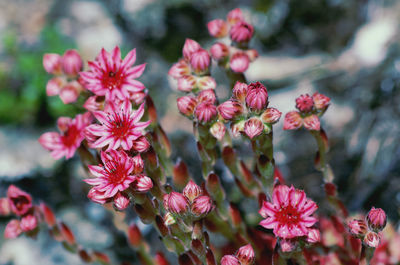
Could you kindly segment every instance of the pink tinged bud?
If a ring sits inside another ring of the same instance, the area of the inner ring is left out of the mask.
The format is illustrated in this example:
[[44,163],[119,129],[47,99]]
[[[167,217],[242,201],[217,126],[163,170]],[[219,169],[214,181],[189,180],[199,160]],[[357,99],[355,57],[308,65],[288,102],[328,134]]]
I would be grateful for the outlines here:
[[303,120],[299,113],[296,111],[290,111],[292,112],[288,112],[285,116],[283,129],[286,130],[294,130],[298,129],[302,126]]
[[101,204],[103,204],[107,202],[107,197],[104,196],[104,192],[98,191],[97,189],[93,188],[89,190],[87,197],[94,202]]
[[142,173],[144,169],[144,162],[140,155],[137,155],[132,158],[133,166],[133,170],[132,174],[134,174],[134,175]]
[[229,54],[229,50],[228,46],[222,43],[218,42],[211,46],[210,51],[212,58],[217,59],[215,60],[220,60],[227,57]]
[[305,128],[309,130],[319,131],[320,129],[320,121],[317,115],[313,114],[313,115],[308,116],[303,119],[303,123]]
[[367,232],[368,231],[366,223],[362,220],[355,220],[357,219],[353,220],[348,223],[348,227],[351,234],[358,237],[363,237]]
[[244,131],[247,136],[251,139],[259,135],[263,132],[264,128],[262,121],[257,118],[254,117],[246,121],[244,127]]
[[214,90],[215,89],[209,89],[205,90],[202,90],[197,96],[197,100],[199,103],[202,102],[209,102],[213,104],[216,102],[216,96]]
[[65,79],[60,77],[54,77],[47,82],[46,88],[46,92],[47,96],[52,96],[59,95],[60,92],[65,85],[66,83]]
[[130,201],[130,200],[128,196],[127,195],[120,192],[115,195],[113,199],[115,209],[122,211],[129,207]]
[[317,229],[309,229],[307,236],[306,242],[307,241],[309,243],[317,243],[321,241],[321,235],[319,230]]
[[153,182],[152,182],[151,178],[148,177],[143,175],[138,175],[135,180],[133,184],[134,188],[135,191],[140,192],[146,192],[150,190],[153,186]]
[[198,104],[195,110],[195,115],[199,122],[203,123],[207,123],[214,119],[217,115],[217,110],[216,106],[209,102],[203,102],[199,104]]
[[60,131],[64,133],[68,130],[69,127],[72,122],[72,118],[66,117],[59,117],[57,120],[57,126]]
[[226,255],[222,257],[221,261],[221,265],[241,265],[241,264],[238,259],[238,258],[233,255]]
[[212,199],[208,196],[200,196],[195,199],[191,207],[191,212],[198,217],[203,217],[205,216],[213,210],[214,206]]
[[302,95],[297,98],[296,99],[296,107],[299,111],[303,112],[307,112],[311,111],[314,105],[314,103],[313,99],[310,95],[306,94],[304,95]]
[[38,225],[37,218],[33,215],[27,215],[23,217],[20,222],[20,227],[23,232],[26,232],[34,230],[37,226]]
[[59,226],[59,229],[62,236],[66,242],[70,245],[74,245],[75,243],[75,238],[72,232],[68,226],[62,222],[61,222]]
[[241,121],[234,123],[231,124],[231,130],[233,137],[239,137],[241,134],[241,132],[244,132],[245,121],[241,120],[243,121]]
[[375,233],[376,232],[369,231],[365,236],[363,242],[368,246],[372,248],[376,248],[378,247],[380,242],[380,238],[379,234]]
[[235,100],[228,100],[219,105],[217,109],[218,109],[219,114],[221,115],[223,119],[227,120],[231,120],[242,114],[244,110],[242,109],[244,109],[242,105],[239,101]]
[[292,251],[296,250],[297,246],[296,242],[293,241],[289,239],[281,239],[280,241],[281,251],[284,252],[294,252]]
[[243,20],[244,18],[243,14],[240,8],[237,8],[230,11],[227,16],[227,21],[232,25],[236,24],[239,21]]
[[164,223],[164,225],[168,226],[172,225],[176,223],[176,220],[174,216],[169,212],[167,212],[164,217],[163,219]]
[[211,36],[218,38],[221,38],[226,36],[228,32],[228,26],[226,22],[224,20],[220,19],[216,19],[211,21],[207,23],[208,30]]
[[0,216],[6,216],[10,214],[11,212],[11,206],[8,199],[6,198],[0,198]]
[[76,102],[82,89],[81,85],[76,81],[72,81],[62,88],[59,94],[60,98],[64,104],[68,104],[71,103]]
[[250,62],[252,62],[259,57],[259,55],[257,51],[258,50],[252,49],[250,49],[246,51],[247,56],[248,55]]
[[197,101],[194,97],[190,96],[184,96],[177,99],[177,105],[178,109],[182,114],[186,116],[190,116],[193,115],[194,109],[195,109],[197,105]]
[[234,97],[240,101],[241,102],[244,104],[248,89],[248,85],[244,83],[237,81],[236,84],[235,83],[232,93],[233,91],[233,97]]
[[199,186],[194,182],[191,179],[183,190],[183,195],[192,203],[196,198],[200,196],[203,192],[200,186]]
[[230,30],[230,39],[231,37],[232,41],[239,42],[249,42],[253,35],[254,31],[254,29],[252,25],[244,21],[239,21],[235,25],[234,24]]
[[186,60],[190,60],[192,54],[196,51],[201,48],[200,44],[197,42],[191,39],[189,39],[187,38],[184,45],[183,50],[183,55]]
[[244,72],[248,69],[250,61],[249,57],[245,53],[241,52],[237,52],[231,57],[229,65],[233,72],[239,73],[243,73]]
[[131,224],[128,229],[128,239],[130,244],[135,247],[139,247],[141,245],[142,241],[142,235],[140,230],[136,224]]
[[185,92],[189,92],[193,90],[196,86],[196,83],[197,81],[195,77],[191,75],[185,75],[187,76],[180,77],[178,80],[178,90]]
[[253,249],[251,245],[249,244],[238,249],[236,256],[239,260],[241,264],[242,265],[250,265],[254,263],[255,259],[255,254]]
[[51,74],[61,74],[61,69],[62,65],[61,64],[62,59],[60,55],[58,54],[50,53],[43,55],[43,64],[45,71]]
[[215,79],[210,76],[204,76],[197,79],[197,86],[200,90],[204,90],[215,89],[216,87],[216,83]]
[[142,91],[138,91],[140,92],[135,92],[130,95],[130,100],[134,102],[133,103],[137,105],[141,105],[144,101],[146,99],[147,93]]
[[273,124],[278,122],[282,114],[280,111],[275,108],[267,108],[263,113],[260,118],[264,123],[268,123]]
[[172,192],[165,197],[164,198],[164,204],[166,204],[166,209],[168,209],[171,213],[178,214],[182,214],[186,213],[189,207],[188,199],[180,193],[176,192]]
[[32,199],[30,195],[13,185],[10,185],[7,191],[7,197],[9,201],[11,208],[12,212],[19,216],[26,214],[32,207]]
[[194,52],[193,52],[190,58],[190,62],[191,66],[194,70],[196,73],[200,73],[205,72],[207,71],[210,65],[211,59],[209,54],[207,50],[201,48]]
[[190,73],[190,68],[188,64],[185,60],[181,59],[183,60],[178,61],[178,63],[173,64],[168,73],[168,75],[169,75],[174,78],[177,79],[186,75],[189,75]]
[[330,102],[330,98],[324,95],[317,92],[315,93],[314,93],[312,97],[314,104],[314,105],[317,110],[321,110],[325,109],[329,106]]
[[73,75],[77,75],[82,69],[82,65],[83,65],[81,57],[77,51],[75,50],[67,50],[64,54],[62,58],[62,67],[65,74],[73,76]]
[[141,153],[147,151],[149,149],[150,145],[150,144],[146,138],[145,136],[142,136],[140,137],[134,141],[133,142],[132,149],[137,152]]
[[56,223],[56,218],[53,212],[46,204],[42,203],[41,202],[40,206],[39,206],[43,216],[44,220],[49,227],[53,227]]
[[102,110],[104,109],[104,99],[106,98],[97,96],[92,96],[87,99],[83,106],[86,109],[91,112]]
[[225,125],[221,122],[219,121],[215,123],[210,127],[210,132],[214,137],[220,141],[224,138],[226,131]]
[[386,225],[387,219],[385,212],[380,208],[376,208],[372,207],[372,208],[368,213],[366,217],[366,221],[370,229],[377,232],[383,230]]
[[4,232],[4,238],[9,239],[15,238],[19,236],[22,232],[22,230],[20,226],[20,221],[15,219],[12,219],[6,226]]
[[248,87],[246,99],[246,103],[248,107],[254,110],[261,110],[265,109],[268,105],[268,94],[267,89],[264,85],[259,82],[255,83],[251,83]]

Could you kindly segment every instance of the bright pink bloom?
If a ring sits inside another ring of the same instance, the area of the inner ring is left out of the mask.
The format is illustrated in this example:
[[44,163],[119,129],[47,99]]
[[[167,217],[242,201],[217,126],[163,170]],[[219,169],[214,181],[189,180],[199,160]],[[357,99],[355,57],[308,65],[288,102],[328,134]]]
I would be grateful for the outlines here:
[[186,75],[190,75],[190,68],[188,64],[185,60],[181,59],[171,67],[168,73],[168,75],[169,75],[174,78],[177,79]]
[[144,113],[144,104],[141,105],[138,110],[134,111],[133,112],[131,102],[128,100],[124,100],[120,105],[113,102],[110,102],[108,110],[92,112],[93,114],[101,124],[93,124],[87,127],[86,130],[90,134],[99,137],[95,142],[90,145],[94,148],[101,148],[108,146],[107,150],[115,149],[115,150],[121,147],[125,150],[130,150],[133,145],[133,141],[137,139],[141,136],[143,131],[152,121],[139,122]]
[[84,82],[87,89],[99,96],[105,96],[107,100],[115,100],[116,98],[123,100],[130,97],[130,92],[138,92],[144,90],[144,85],[135,79],[141,76],[145,68],[145,64],[137,65],[139,66],[132,67],[136,60],[136,49],[131,50],[123,60],[121,59],[121,55],[119,47],[115,47],[111,54],[109,53],[103,48],[98,56],[96,61],[92,61],[88,63],[90,70],[85,72],[81,72],[80,75]]
[[46,88],[46,92],[47,96],[54,96],[58,95],[63,87],[65,86],[66,82],[64,78],[60,77],[54,77],[47,82]]
[[153,184],[152,179],[144,175],[137,175],[135,180],[132,185],[135,191],[140,192],[146,192],[150,190],[153,186]]
[[227,18],[228,22],[232,25],[233,25],[240,21],[244,20],[244,17],[242,12],[240,8],[237,8],[232,10],[228,13]]
[[183,49],[183,55],[186,60],[189,61],[191,57],[192,53],[193,53],[199,49],[201,48],[200,44],[197,42],[191,39],[187,38],[185,41]]
[[368,213],[366,217],[366,221],[370,229],[375,231],[378,232],[382,230],[386,226],[387,218],[385,213],[381,208],[377,208],[373,207],[372,208]]
[[103,192],[98,191],[96,188],[93,188],[89,190],[87,197],[94,202],[101,204],[105,204],[109,199],[110,198],[105,197]]
[[133,140],[132,146],[132,150],[141,153],[147,151],[150,146],[150,144],[146,138],[145,136],[142,136],[140,137],[134,141]]
[[9,201],[10,207],[12,212],[18,216],[20,216],[26,214],[32,207],[32,199],[31,195],[11,184],[8,188],[7,193],[7,197]]
[[210,65],[211,61],[210,55],[209,54],[207,50],[200,48],[199,49],[192,53],[190,59],[190,64],[193,70],[197,73],[202,73],[207,71]]
[[201,102],[203,103],[198,104],[195,110],[195,115],[198,120],[199,121],[203,123],[207,123],[214,119],[217,115],[217,110],[216,106],[209,102]]
[[195,199],[194,200],[191,206],[191,213],[198,217],[202,216],[203,217],[210,213],[213,210],[214,206],[212,199],[208,196],[200,196]]
[[79,146],[85,137],[84,134],[84,130],[87,125],[91,123],[92,117],[88,112],[84,114],[79,114],[66,125],[66,129],[60,132],[62,134],[55,132],[48,132],[43,134],[39,139],[40,144],[46,149],[50,151],[54,159],[59,159],[64,156],[68,159],[72,157]]
[[60,55],[58,54],[52,53],[48,53],[43,55],[43,64],[45,71],[51,74],[61,74],[61,67],[62,67],[61,63],[62,59]]
[[251,139],[259,135],[263,132],[264,128],[264,125],[261,120],[255,117],[251,118],[245,122],[244,129],[245,134]]
[[310,130],[319,131],[320,129],[320,121],[317,115],[313,114],[309,116],[308,116],[303,119],[303,124],[306,129]]
[[236,256],[240,262],[241,265],[250,265],[254,263],[255,259],[255,254],[251,244],[248,244],[239,248],[236,254]]
[[296,108],[300,110],[302,112],[307,112],[311,111],[314,105],[314,103],[313,99],[310,95],[306,94],[305,95],[301,95],[297,98],[296,99]]
[[177,105],[178,109],[183,115],[190,116],[193,114],[194,110],[197,105],[197,101],[194,97],[190,96],[184,96],[177,99]]
[[83,63],[81,57],[77,51],[75,50],[67,50],[64,54],[62,58],[62,67],[65,74],[70,75],[77,75],[82,69]]
[[218,42],[211,46],[210,51],[212,57],[217,60],[220,60],[227,57],[229,54],[229,50],[228,46],[222,43]]
[[308,234],[306,240],[309,243],[317,243],[321,241],[321,235],[319,230],[317,229],[309,229]]
[[214,104],[216,101],[216,96],[214,90],[215,89],[209,89],[205,90],[202,90],[197,96],[198,103],[199,102],[206,102],[206,101]]
[[115,196],[114,195],[113,203],[114,201],[114,206],[117,210],[122,211],[126,209],[129,206],[130,202],[129,196],[120,192]]
[[7,197],[3,198],[0,198],[0,216],[6,216],[10,214],[11,212],[11,206],[9,201]]
[[233,91],[233,97],[237,99],[244,104],[248,89],[248,85],[244,83],[237,81],[236,84],[235,83],[232,93]]
[[375,248],[379,246],[380,240],[380,235],[374,232],[370,231],[365,235],[363,242],[368,246],[372,248]]
[[192,75],[185,75],[187,76],[180,77],[178,80],[178,84],[177,86],[178,90],[185,92],[191,92],[196,86],[197,79]]
[[103,197],[106,198],[110,198],[116,195],[118,191],[123,191],[127,189],[131,183],[135,180],[136,176],[132,174],[134,169],[134,164],[132,160],[124,151],[119,151],[111,150],[108,152],[101,152],[102,165],[89,165],[89,170],[94,177],[94,178],[85,179],[84,181],[90,185],[94,186],[96,190],[100,192],[104,192]]
[[219,113],[225,120],[229,120],[233,119],[242,114],[244,110],[242,105],[239,101],[235,100],[227,100],[218,106],[218,108],[217,108]]
[[282,114],[280,111],[275,108],[268,108],[262,113],[261,117],[260,117],[263,122],[266,123],[274,124],[274,123],[278,122]]
[[227,35],[228,31],[228,26],[226,22],[224,20],[220,19],[216,19],[211,21],[207,23],[208,30],[211,36],[218,38],[224,37]]
[[188,198],[189,201],[192,202],[203,193],[203,192],[200,186],[199,186],[194,182],[191,180],[190,180],[185,187],[182,192],[185,197]]
[[37,227],[38,223],[37,218],[33,215],[30,214],[23,217],[20,222],[20,228],[21,228],[23,232],[27,232],[33,230]]
[[170,212],[176,214],[182,214],[186,213],[189,207],[189,203],[187,198],[183,195],[181,193],[175,192],[171,192],[171,193],[164,195],[164,207]]
[[285,116],[283,129],[286,130],[293,130],[298,129],[302,126],[303,122],[303,120],[299,113],[300,112],[294,111],[290,111],[292,112],[288,112]]
[[289,187],[284,185],[280,185],[274,188],[272,199],[272,202],[268,202],[264,201],[262,207],[259,212],[262,217],[267,218],[260,222],[260,225],[268,229],[273,229],[274,234],[278,237],[285,238],[291,238],[308,235],[309,227],[313,226],[317,221],[316,217],[311,216],[317,209],[318,207],[315,202],[306,198],[306,194],[302,190],[298,190],[293,187]]
[[237,73],[242,73],[246,71],[248,69],[250,61],[249,57],[245,53],[241,52],[237,52],[231,57],[229,65],[232,70],[233,71]]
[[265,86],[259,82],[255,82],[257,83],[252,83],[248,85],[248,89],[246,99],[246,103],[249,108],[256,110],[262,110],[266,108],[268,104],[268,95],[267,90]]
[[86,101],[83,106],[86,109],[91,112],[103,110],[104,108],[104,97],[100,96],[90,96]]
[[315,92],[312,97],[314,104],[314,105],[316,109],[321,110],[325,109],[329,106],[330,102],[330,98],[324,95],[317,92]]
[[200,90],[215,89],[216,87],[216,83],[215,79],[210,76],[204,76],[202,77],[198,77],[197,80],[197,86]]
[[60,98],[64,104],[67,104],[71,103],[76,102],[82,89],[81,85],[76,81],[71,81],[64,86],[59,93]]
[[366,223],[362,220],[358,220],[354,219],[348,223],[348,226],[350,233],[356,236],[360,236],[358,237],[364,236],[367,232],[368,231]]
[[210,133],[217,139],[220,141],[224,138],[226,131],[225,125],[220,120],[212,125],[210,129]]
[[233,255],[226,255],[222,257],[221,261],[221,265],[241,265],[241,264],[238,259],[238,258]]
[[14,219],[9,222],[8,223],[5,228],[4,233],[4,238],[9,239],[15,238],[19,236],[22,232],[22,230],[20,227],[20,221],[15,219]]
[[254,31],[254,29],[252,25],[244,21],[240,21],[235,24],[235,26],[234,24],[230,30],[230,37],[233,41],[238,42],[248,42],[252,38]]

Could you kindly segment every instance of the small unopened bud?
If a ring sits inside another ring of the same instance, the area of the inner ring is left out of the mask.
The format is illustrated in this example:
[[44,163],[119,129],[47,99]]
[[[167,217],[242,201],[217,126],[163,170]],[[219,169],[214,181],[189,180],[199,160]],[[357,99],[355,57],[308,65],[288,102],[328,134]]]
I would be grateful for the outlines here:
[[303,120],[299,113],[296,111],[290,111],[292,112],[288,112],[285,116],[283,129],[286,130],[294,130],[298,129],[302,126],[303,122]]
[[69,104],[77,101],[77,100],[82,89],[81,85],[76,81],[72,81],[68,83],[60,90],[59,96],[60,98],[64,104]]
[[20,216],[26,214],[32,207],[32,197],[27,193],[23,191],[17,187],[11,184],[8,188],[7,193],[7,197],[9,201],[11,210],[14,213],[18,216]]
[[250,265],[254,263],[255,259],[255,254],[253,249],[251,245],[250,244],[243,246],[237,250],[236,256],[239,260],[241,265]]
[[147,137],[141,136],[139,138],[133,141],[132,145],[132,149],[137,152],[141,153],[144,152],[148,150],[150,146],[150,144],[146,138]]
[[324,95],[317,92],[313,94],[312,98],[314,103],[314,107],[318,110],[323,110],[327,108],[329,106],[330,102],[330,98]]
[[201,48],[201,47],[199,43],[191,39],[186,38],[185,43],[183,49],[183,55],[186,60],[190,60],[192,54],[196,51]]
[[74,245],[75,243],[75,238],[72,232],[68,226],[62,222],[59,225],[59,229],[62,236],[65,241],[70,245]]
[[368,231],[366,223],[362,220],[358,220],[354,219],[348,223],[348,226],[350,233],[358,237],[360,237],[364,236],[367,232]]
[[226,22],[224,20],[220,19],[216,19],[211,21],[207,23],[208,30],[211,36],[218,38],[221,38],[226,36],[228,32],[228,26]]
[[200,196],[195,199],[191,207],[191,212],[198,217],[203,217],[205,216],[213,210],[214,206],[212,199],[208,196]]
[[226,58],[229,54],[229,50],[228,46],[222,43],[218,42],[218,43],[213,44],[210,49],[211,56],[216,60],[220,60]]
[[62,89],[66,84],[66,82],[64,78],[60,77],[54,77],[47,82],[46,88],[46,92],[47,96],[55,96],[60,94],[60,92]]
[[190,68],[188,64],[184,59],[180,60],[176,63],[169,69],[168,75],[169,75],[174,78],[177,79],[184,76],[189,75],[190,75]]
[[312,115],[305,117],[303,120],[304,127],[309,130],[318,131],[320,130],[320,121],[317,115],[313,114]]
[[20,221],[15,219],[14,219],[10,221],[9,221],[5,228],[4,233],[4,238],[9,239],[15,238],[19,236],[22,232],[22,230],[20,226]]
[[182,193],[187,198],[188,198],[191,203],[198,197],[203,193],[203,192],[200,186],[199,186],[194,182],[191,179],[187,184]]
[[265,86],[259,82],[255,82],[257,83],[251,83],[248,87],[248,89],[246,99],[246,103],[249,108],[256,110],[262,110],[267,107],[268,103],[268,95],[267,90]]
[[144,168],[144,162],[140,155],[137,155],[132,158],[133,166],[133,170],[132,174],[139,174],[143,172]]
[[267,123],[273,124],[278,122],[282,114],[280,111],[275,108],[268,108],[262,113],[261,118],[262,122]]
[[280,241],[281,251],[284,252],[292,252],[297,249],[297,244],[296,242],[289,239],[281,239]]
[[164,224],[167,226],[168,226],[172,225],[176,223],[176,219],[175,218],[170,212],[167,212],[164,217],[163,220],[164,220]]
[[233,137],[239,137],[241,132],[244,132],[245,121],[243,120],[233,123],[231,123],[231,130]]
[[220,141],[224,138],[226,130],[225,126],[222,122],[218,121],[219,122],[215,122],[210,128],[210,132],[214,137]]
[[222,257],[221,261],[221,265],[241,265],[241,264],[238,259],[238,258],[233,255],[226,255]]
[[303,112],[307,112],[311,111],[314,105],[313,99],[310,95],[306,94],[305,95],[301,95],[297,98],[296,99],[296,107],[299,111]]
[[153,184],[152,179],[144,175],[137,175],[135,180],[133,183],[134,190],[138,192],[146,192],[150,190],[153,186]]
[[233,97],[240,101],[240,102],[245,103],[245,99],[247,94],[248,86],[247,84],[237,81],[233,88]]
[[6,216],[10,214],[11,212],[11,207],[8,199],[6,198],[0,198],[0,216]]
[[167,194],[165,198],[166,198],[167,208],[169,212],[176,214],[182,214],[186,213],[189,207],[188,199],[180,193],[176,192],[172,192],[168,194]]
[[237,8],[230,11],[227,16],[227,21],[232,25],[233,25],[240,21],[244,20],[244,17],[242,12],[240,8]]
[[201,92],[197,95],[197,100],[199,103],[202,102],[209,102],[213,104],[216,102],[216,96],[214,90],[215,89],[206,89],[206,90],[199,91]]
[[199,122],[203,123],[207,123],[214,119],[215,118],[217,114],[217,110],[216,106],[209,102],[203,102],[199,104],[198,104],[195,110],[195,115]]
[[380,208],[376,208],[372,207],[372,208],[368,213],[366,217],[366,221],[368,225],[369,228],[374,231],[378,232],[382,230],[383,230],[386,225],[387,219],[385,212]]
[[229,33],[232,40],[232,41],[239,42],[249,42],[253,35],[254,31],[254,29],[252,25],[244,21],[240,21],[233,25]]
[[136,224],[133,223],[129,226],[128,231],[128,239],[130,244],[134,247],[138,247],[141,245],[142,241],[142,235],[140,230]]
[[62,59],[60,55],[58,54],[52,53],[48,53],[43,56],[43,64],[45,71],[51,74],[61,74],[61,69],[62,67],[61,62],[62,64]]
[[197,101],[194,97],[190,96],[184,96],[177,99],[177,105],[178,109],[183,115],[190,116],[192,115],[197,105]]
[[229,65],[233,72],[239,73],[243,73],[244,72],[248,69],[250,62],[250,60],[247,54],[243,52],[237,52],[232,56],[230,60]]
[[225,120],[229,120],[233,119],[242,114],[244,110],[242,105],[239,101],[235,100],[227,100],[218,106],[218,108],[217,108],[219,113]]
[[216,87],[216,82],[214,78],[210,76],[202,76],[197,78],[197,85],[198,89],[202,90],[215,89]]
[[33,215],[30,214],[23,217],[20,222],[20,227],[23,232],[26,232],[34,230],[37,227],[38,223],[37,218]]
[[178,90],[185,92],[190,92],[195,88],[197,80],[193,75],[187,75],[182,77],[181,76],[178,80],[178,82],[177,86]]
[[372,248],[376,248],[378,247],[380,242],[380,238],[379,234],[378,234],[374,232],[370,231],[368,232],[367,232],[364,238],[363,242],[368,246]]
[[130,203],[130,199],[129,199],[128,195],[124,194],[120,192],[116,194],[113,199],[115,209],[120,210],[118,211],[122,211],[124,210],[128,207]]
[[163,253],[159,252],[155,255],[154,259],[155,265],[170,265],[170,264],[166,258],[165,257]]
[[263,132],[264,128],[264,124],[261,121],[261,120],[255,117],[254,117],[252,118],[251,118],[245,122],[244,129],[245,134],[251,139],[259,135]]
[[320,242],[321,238],[321,235],[319,230],[317,229],[309,229],[306,240],[309,243],[316,243]]
[[82,61],[81,57],[77,51],[75,50],[67,50],[64,54],[62,58],[62,67],[65,74],[70,75],[77,75],[82,69],[83,62]]

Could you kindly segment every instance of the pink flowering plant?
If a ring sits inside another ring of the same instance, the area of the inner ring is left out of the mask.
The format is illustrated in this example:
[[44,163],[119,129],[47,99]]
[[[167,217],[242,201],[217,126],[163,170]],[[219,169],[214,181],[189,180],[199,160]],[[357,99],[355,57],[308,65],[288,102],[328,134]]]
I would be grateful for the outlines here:
[[[189,38],[183,43],[182,56],[171,66],[168,75],[176,81],[177,109],[193,126],[193,133],[201,166],[201,180],[192,177],[185,162],[179,159],[173,166],[170,156],[173,148],[158,120],[155,105],[140,77],[145,70],[146,64],[136,65],[136,49],[131,50],[123,57],[118,46],[110,52],[102,49],[94,60],[84,63],[77,50],[68,50],[62,55],[48,53],[43,56],[43,66],[48,73],[55,76],[47,82],[47,96],[59,96],[65,105],[81,101],[84,112],[73,117],[58,117],[58,132],[44,132],[39,139],[40,144],[49,151],[54,159],[69,159],[78,155],[88,176],[82,182],[89,200],[102,206],[114,215],[115,225],[125,233],[128,243],[137,254],[139,263],[144,265],[191,264],[220,265],[286,264],[399,264],[399,255],[389,247],[394,237],[399,242],[400,235],[385,233],[385,226],[394,229],[383,210],[374,207],[365,215],[350,213],[338,195],[333,171],[328,160],[329,141],[323,127],[323,116],[332,102],[329,97],[318,92],[300,95],[295,101],[295,110],[282,115],[278,104],[270,100],[268,88],[264,83],[247,81],[245,73],[259,53],[250,46],[256,32],[239,8],[229,12],[225,18],[212,20],[207,25],[210,35],[217,40],[211,45],[203,45]],[[4,231],[4,237],[8,239],[24,236],[34,238],[43,230],[48,230],[52,238],[62,243],[64,247],[88,263],[118,264],[101,250],[90,249],[76,241],[73,231],[44,203],[39,203],[27,192],[11,184],[6,195],[0,199],[0,215],[11,217]],[[283,123],[283,130],[307,130],[315,140],[318,148],[314,166],[320,173],[324,184],[320,192],[325,194],[323,206],[319,206],[312,197],[306,194],[307,187],[296,187],[286,181],[275,161],[273,130],[278,123]],[[131,208],[142,222],[152,226],[165,246],[165,250],[151,247],[139,229],[140,225],[124,218],[129,225],[120,226],[115,221]],[[211,69],[218,66],[229,80],[230,95],[227,99],[217,97],[218,84]],[[251,159],[243,157],[237,145],[251,147]],[[231,187],[227,186],[221,173],[221,162],[224,174],[232,176]],[[245,207],[240,201],[249,202]]]

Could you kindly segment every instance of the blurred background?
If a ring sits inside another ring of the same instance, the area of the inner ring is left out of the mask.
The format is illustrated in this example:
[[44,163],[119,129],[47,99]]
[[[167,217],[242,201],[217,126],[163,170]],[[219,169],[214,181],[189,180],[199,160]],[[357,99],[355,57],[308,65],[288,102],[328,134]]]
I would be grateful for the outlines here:
[[[156,104],[161,121],[173,144],[173,160],[183,157],[193,175],[200,181],[200,166],[191,129],[191,122],[179,115],[176,106],[175,84],[167,75],[169,67],[180,58],[185,38],[196,39],[204,48],[209,48],[215,40],[208,35],[206,23],[214,18],[224,18],[231,9],[238,7],[242,8],[248,21],[255,26],[255,35],[250,45],[259,51],[260,56],[245,73],[248,81],[261,81],[267,86],[270,96],[270,105],[285,113],[295,108],[295,98],[302,93],[321,92],[332,98],[332,103],[324,117],[322,124],[331,142],[331,150],[329,156],[341,197],[352,212],[365,212],[373,205],[384,209],[395,224],[399,221],[400,186],[400,0],[246,0],[228,1],[206,0],[103,0],[93,1],[35,0],[2,0],[0,4],[0,196],[4,196],[8,185],[13,183],[32,194],[37,201],[45,200],[74,231],[82,245],[107,252],[112,249],[115,259],[136,262],[135,254],[126,246],[125,237],[111,225],[110,217],[104,209],[86,199],[87,185],[81,181],[84,174],[78,159],[54,161],[36,140],[44,132],[54,130],[57,116],[74,116],[79,110],[75,105],[64,105],[58,97],[47,97],[45,91],[46,82],[50,77],[41,66],[43,53],[64,53],[65,49],[76,48],[86,60],[93,60],[102,47],[110,50],[116,45],[122,47],[123,55],[133,48],[137,48],[138,63],[147,63],[146,71],[140,79],[147,87]],[[274,135],[276,161],[288,183],[305,190],[310,197],[317,201],[323,199],[321,176],[313,167],[316,145],[312,136],[305,131],[283,132],[283,120],[277,124]],[[81,264],[78,258],[68,252],[42,232],[36,241],[24,237],[6,241],[0,235],[0,264]],[[218,82],[217,93],[221,100],[229,97],[229,83],[224,73],[215,67],[213,74]],[[250,146],[242,141],[236,141],[243,157],[251,154]],[[159,242],[156,233],[151,233],[149,226],[141,225],[150,241]],[[0,232],[4,231],[7,218],[0,218]],[[233,180],[221,170],[226,185]],[[164,250],[162,244],[156,243],[153,251]]]

